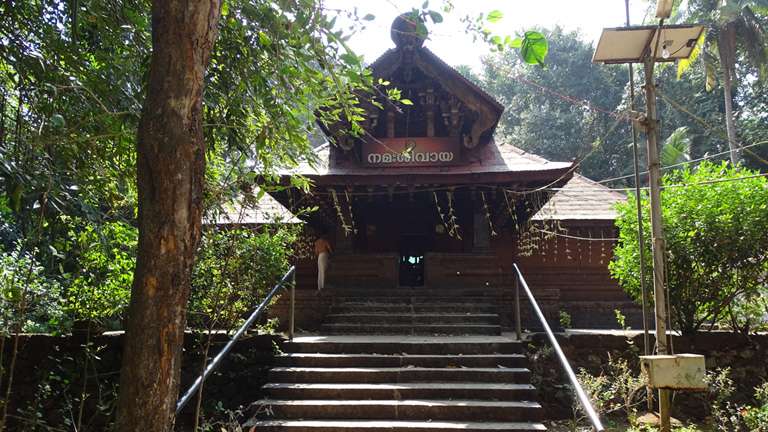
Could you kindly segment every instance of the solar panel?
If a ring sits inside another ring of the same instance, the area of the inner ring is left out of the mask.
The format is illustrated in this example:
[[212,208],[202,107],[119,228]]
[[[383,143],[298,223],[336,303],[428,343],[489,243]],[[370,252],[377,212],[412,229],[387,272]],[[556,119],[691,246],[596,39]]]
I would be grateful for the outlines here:
[[603,30],[593,57],[593,63],[640,63],[650,54],[655,52],[655,62],[670,62],[689,57],[703,31],[704,26],[684,24],[684,25],[622,27],[618,28],[608,28]]

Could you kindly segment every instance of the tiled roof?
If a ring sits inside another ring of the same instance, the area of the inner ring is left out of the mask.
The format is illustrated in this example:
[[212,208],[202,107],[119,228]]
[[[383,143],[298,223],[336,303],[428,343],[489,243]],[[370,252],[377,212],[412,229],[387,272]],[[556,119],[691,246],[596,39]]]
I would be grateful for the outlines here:
[[614,220],[618,216],[614,207],[616,203],[626,200],[626,196],[576,173],[571,180],[562,188],[534,216],[532,220],[546,220],[550,219],[561,220]]
[[511,145],[499,145],[492,141],[479,149],[479,153],[467,164],[448,166],[382,167],[381,168],[360,166],[349,163],[344,165],[339,163],[329,166],[329,143],[319,146],[315,150],[318,161],[314,167],[305,161],[295,169],[282,171],[281,175],[293,175],[300,174],[310,177],[333,176],[393,176],[416,175],[433,175],[436,181],[442,175],[494,173],[515,173],[523,175],[533,173],[566,170],[573,165],[569,162],[552,162],[542,158],[534,157]]
[[[258,201],[250,205],[244,205],[246,200],[241,197],[223,206],[222,212],[204,221],[204,225],[252,225],[275,224],[279,223],[286,224],[297,224],[302,222],[285,207],[268,194],[263,194]],[[258,194],[258,189],[253,193]]]

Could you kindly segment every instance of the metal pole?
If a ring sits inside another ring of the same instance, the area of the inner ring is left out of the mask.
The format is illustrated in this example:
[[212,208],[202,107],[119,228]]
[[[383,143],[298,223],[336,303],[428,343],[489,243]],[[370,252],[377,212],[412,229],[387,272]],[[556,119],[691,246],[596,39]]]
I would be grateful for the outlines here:
[[[642,308],[644,351],[644,355],[650,355],[650,350],[648,312],[648,293],[645,278],[646,269],[645,264],[644,237],[644,226],[642,214],[641,193],[639,169],[638,132],[634,122],[631,123],[632,129],[634,180],[635,184],[636,206],[638,225],[638,241],[640,281],[642,302]],[[630,96],[629,107],[631,112],[635,113],[634,65],[631,62],[629,65],[629,90]],[[625,0],[626,24],[628,28],[630,25],[630,17],[629,0]],[[649,390],[647,393],[647,410],[652,411],[652,396]]]
[[[663,223],[661,209],[661,180],[658,144],[658,131],[656,107],[656,92],[653,73],[654,69],[655,49],[644,60],[645,82],[645,90],[647,110],[646,117],[646,129],[648,164],[651,214],[654,296],[657,354],[663,355],[668,353],[666,333],[666,311],[664,271],[665,261],[664,262],[665,248],[663,233]],[[670,391],[661,389],[659,393],[659,413],[662,432],[670,432]]]
[[515,298],[515,325],[517,340],[520,341],[522,340],[522,332],[521,319],[520,312],[521,314],[520,301],[520,284],[519,279],[516,274],[514,278]]
[[293,272],[292,279],[290,289],[290,299],[289,322],[289,340],[293,342],[295,330],[295,299],[296,277],[295,272]]
[[581,405],[591,422],[594,430],[600,432],[605,430],[586,393],[578,381],[574,372],[563,352],[543,313],[530,288],[525,281],[517,264],[513,264],[518,282],[518,287],[522,286],[528,299],[535,316],[539,319],[559,361],[567,376]]

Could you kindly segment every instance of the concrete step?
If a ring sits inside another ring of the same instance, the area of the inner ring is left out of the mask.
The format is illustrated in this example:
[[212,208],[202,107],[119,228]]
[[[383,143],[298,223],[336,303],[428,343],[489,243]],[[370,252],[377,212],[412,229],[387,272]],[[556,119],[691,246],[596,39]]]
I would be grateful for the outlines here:
[[489,354],[451,355],[404,355],[392,354],[388,355],[382,354],[332,354],[310,353],[288,353],[276,357],[275,361],[277,366],[311,367],[402,367],[406,366],[427,367],[496,367],[500,366],[509,367],[523,367],[527,365],[527,358],[521,354]]
[[410,399],[406,400],[262,400],[255,403],[261,410],[281,419],[345,419],[388,420],[420,420],[457,421],[523,421],[538,420],[541,416],[541,407],[537,402],[520,401],[450,400]]
[[472,399],[495,400],[532,400],[535,396],[535,388],[529,384],[440,382],[431,382],[427,383],[371,383],[367,384],[351,383],[344,384],[332,383],[274,383],[266,384],[263,389],[270,399],[292,399],[361,400],[365,399],[388,400],[419,399]]
[[504,289],[497,287],[453,287],[447,288],[425,287],[409,287],[391,288],[383,290],[379,289],[361,288],[332,288],[327,292],[337,297],[355,297],[382,296],[396,297],[429,296],[458,297],[466,296],[473,297],[496,297],[505,294],[512,294],[512,287]]
[[540,423],[530,422],[468,422],[460,421],[456,422],[444,421],[404,421],[386,420],[382,421],[372,420],[265,420],[247,424],[253,427],[249,432],[381,432],[454,432],[458,431],[465,432],[527,432],[546,431],[546,427]]
[[397,296],[380,295],[360,296],[337,296],[332,298],[336,304],[347,303],[380,303],[403,304],[469,304],[473,303],[488,304],[493,304],[498,302],[501,296],[449,296],[439,295]]
[[349,323],[390,324],[487,324],[499,324],[500,319],[498,314],[462,313],[396,313],[375,312],[371,313],[355,313],[331,314],[326,316],[326,323],[340,324]]
[[498,307],[491,303],[420,303],[414,304],[403,302],[404,303],[381,302],[342,302],[331,306],[331,314],[358,313],[374,313],[378,312],[389,313],[436,313],[440,314],[451,313],[498,313]]
[[369,368],[355,367],[343,368],[299,367],[275,367],[269,371],[268,380],[272,383],[392,383],[415,382],[470,382],[493,383],[513,383],[526,384],[530,382],[530,371],[526,368],[441,368],[391,367]]
[[371,335],[373,336],[301,336],[285,344],[283,350],[292,353],[360,354],[412,354],[431,355],[460,354],[466,355],[473,354],[510,354],[521,353],[521,343],[506,336],[456,336],[444,337]]
[[501,325],[473,324],[322,324],[323,333],[334,335],[373,334],[403,334],[426,335],[501,335]]

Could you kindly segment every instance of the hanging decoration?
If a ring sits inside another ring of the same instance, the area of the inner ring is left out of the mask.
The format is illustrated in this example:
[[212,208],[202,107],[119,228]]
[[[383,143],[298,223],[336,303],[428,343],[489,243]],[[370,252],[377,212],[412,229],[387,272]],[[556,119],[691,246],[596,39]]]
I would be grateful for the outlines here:
[[353,214],[352,204],[349,193],[347,190],[344,191],[347,204],[348,211],[352,233],[357,234],[357,230],[354,218],[354,212]]
[[457,234],[450,222],[450,216],[446,216],[443,212],[438,199],[437,193],[433,191],[433,197],[437,212],[440,218],[441,222],[449,236],[455,239]]
[[605,243],[606,241],[604,237],[605,237],[602,228],[600,233],[602,241],[601,242],[601,250],[599,263],[602,265],[604,262],[606,257],[605,248]]
[[352,227],[347,223],[342,211],[337,194],[336,190],[331,188],[329,190],[332,198],[333,204],[342,227],[346,237],[352,232]]
[[485,194],[482,190],[480,193],[483,204],[483,209],[485,213],[486,218],[488,222],[490,232],[490,236],[493,237],[498,235],[494,228],[490,211],[486,198]]
[[[505,189],[502,190],[505,200],[507,210],[512,220],[513,226],[516,232],[519,230],[519,226],[516,209],[516,200],[514,197],[514,193]],[[513,199],[510,203],[509,194],[513,194]]]
[[453,191],[451,190],[446,192],[448,207],[449,235],[454,236],[461,241],[462,238],[460,232],[460,226],[458,225],[453,204]]

